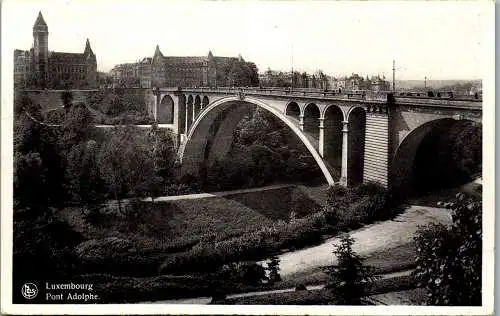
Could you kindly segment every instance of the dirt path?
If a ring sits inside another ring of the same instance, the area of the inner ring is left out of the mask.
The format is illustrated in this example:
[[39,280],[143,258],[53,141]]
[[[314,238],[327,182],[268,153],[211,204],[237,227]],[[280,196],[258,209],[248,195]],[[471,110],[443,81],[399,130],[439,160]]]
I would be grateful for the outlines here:
[[[451,223],[451,218],[448,210],[440,208],[411,205],[401,214],[394,219],[369,225],[354,231],[350,234],[355,240],[354,249],[359,255],[366,256],[375,252],[386,251],[397,247],[412,241],[414,234],[419,226],[431,223],[440,223],[447,224]],[[338,244],[340,238],[334,237],[327,240],[320,245],[283,254],[279,256],[280,260],[280,273],[283,279],[291,279],[295,273],[302,273],[336,263],[332,253],[334,244]]]
[[[164,196],[154,197],[154,203],[159,202],[163,202],[185,200],[202,199],[216,197],[222,197],[230,195],[271,190],[289,187],[295,186],[295,184],[276,184],[262,187],[245,189],[234,190],[228,191],[223,191],[208,193],[203,193],[180,195]],[[115,205],[117,204],[116,200],[110,200],[105,203],[108,205]],[[151,197],[140,199],[145,202],[152,202]],[[129,202],[129,199],[123,199],[120,203],[125,204]]]

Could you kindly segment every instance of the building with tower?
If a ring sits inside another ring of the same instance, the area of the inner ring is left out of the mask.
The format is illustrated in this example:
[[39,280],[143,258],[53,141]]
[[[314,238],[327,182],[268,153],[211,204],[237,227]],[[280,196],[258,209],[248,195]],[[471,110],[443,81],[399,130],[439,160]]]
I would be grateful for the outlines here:
[[92,50],[89,40],[87,39],[83,53],[75,53],[57,52],[49,51],[49,47],[48,43],[49,35],[48,27],[40,11],[33,27],[33,46],[29,51],[19,50],[14,50],[14,85],[18,87],[62,89],[67,88],[94,88],[98,86],[98,80],[96,56]]
[[129,87],[140,87],[144,88],[157,87],[174,87],[178,86],[182,87],[235,86],[258,86],[258,71],[256,65],[252,62],[248,62],[243,59],[241,55],[237,57],[226,57],[214,56],[210,50],[206,56],[164,56],[157,44],[153,57],[147,57],[135,63],[117,64],[111,71],[111,75],[116,86]]

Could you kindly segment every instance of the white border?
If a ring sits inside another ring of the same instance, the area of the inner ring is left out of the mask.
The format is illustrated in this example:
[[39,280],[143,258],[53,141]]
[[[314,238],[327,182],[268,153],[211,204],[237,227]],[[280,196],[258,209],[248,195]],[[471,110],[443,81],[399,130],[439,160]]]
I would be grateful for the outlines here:
[[[469,314],[484,315],[493,313],[494,253],[494,217],[495,209],[494,196],[495,190],[494,183],[495,167],[494,169],[495,87],[494,62],[495,58],[494,1],[484,1],[476,4],[487,7],[484,17],[485,29],[483,41],[484,49],[481,59],[483,60],[483,186],[483,281],[483,307],[437,307],[415,306],[371,306],[353,307],[331,306],[287,306],[189,305],[122,304],[88,305],[13,305],[11,289],[12,275],[12,175],[13,151],[12,140],[13,66],[12,59],[14,47],[10,46],[5,36],[2,36],[2,72],[1,119],[1,236],[1,279],[2,283],[1,312],[11,314],[163,314],[239,314],[243,315],[256,314],[271,314],[292,315],[296,314],[337,315],[346,314],[369,315],[427,315],[431,314],[450,315],[462,315]],[[8,27],[2,18],[2,32],[16,32]]]

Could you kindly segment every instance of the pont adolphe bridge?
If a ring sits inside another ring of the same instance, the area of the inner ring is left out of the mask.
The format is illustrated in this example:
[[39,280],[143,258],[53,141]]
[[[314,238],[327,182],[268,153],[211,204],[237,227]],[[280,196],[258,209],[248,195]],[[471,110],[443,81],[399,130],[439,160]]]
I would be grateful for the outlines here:
[[[244,88],[154,88],[155,100],[152,111],[157,122],[171,129],[178,135],[179,143],[178,153],[183,173],[197,174],[202,166],[209,165],[229,152],[233,137],[233,133],[239,121],[257,107],[265,109],[278,118],[292,130],[313,156],[329,184],[337,182],[348,185],[375,180],[385,186],[405,187],[412,185],[413,163],[418,149],[424,138],[434,131],[444,131],[458,121],[467,120],[475,124],[482,124],[482,100],[475,99],[446,97],[430,97],[406,93],[374,92],[343,92],[278,89]],[[332,170],[341,170],[339,179],[334,178]]]

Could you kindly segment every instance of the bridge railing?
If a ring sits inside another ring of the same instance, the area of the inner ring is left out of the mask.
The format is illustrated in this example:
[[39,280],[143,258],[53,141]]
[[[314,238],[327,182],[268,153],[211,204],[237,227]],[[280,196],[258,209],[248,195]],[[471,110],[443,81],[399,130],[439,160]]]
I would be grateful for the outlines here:
[[386,102],[393,97],[397,100],[400,99],[420,99],[426,102],[434,100],[438,102],[471,102],[471,106],[477,107],[481,107],[482,103],[482,96],[473,96],[455,95],[450,92],[444,92],[400,91],[393,92],[389,91],[353,90],[330,90],[303,88],[297,88],[257,87],[200,87],[188,88],[178,87],[176,88],[161,88],[166,90],[187,93],[211,93],[236,95],[242,93],[246,95],[264,96],[297,97],[308,98],[362,100],[381,102]]
[[[210,93],[233,94],[243,93],[246,95],[258,95],[281,96],[302,97],[346,99],[365,100],[374,100],[387,101],[387,95],[392,92],[382,91],[378,92],[372,91],[355,90],[349,91],[326,90],[320,89],[290,88],[280,88],[240,87],[202,87],[186,88],[178,87],[173,89],[173,91],[191,93]],[[168,90],[172,89],[164,88]]]

